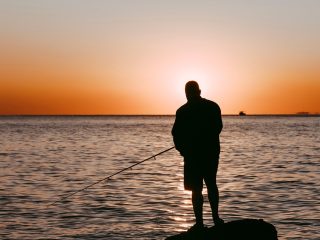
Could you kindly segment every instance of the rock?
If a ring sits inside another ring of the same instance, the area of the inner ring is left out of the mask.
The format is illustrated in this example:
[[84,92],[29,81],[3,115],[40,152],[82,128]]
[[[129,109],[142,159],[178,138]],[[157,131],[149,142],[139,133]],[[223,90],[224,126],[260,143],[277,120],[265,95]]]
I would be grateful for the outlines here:
[[183,232],[179,234],[166,238],[166,240],[277,240],[277,233],[276,229],[273,225],[262,220],[252,219],[243,219],[229,222],[218,226],[214,226],[206,229],[200,232]]

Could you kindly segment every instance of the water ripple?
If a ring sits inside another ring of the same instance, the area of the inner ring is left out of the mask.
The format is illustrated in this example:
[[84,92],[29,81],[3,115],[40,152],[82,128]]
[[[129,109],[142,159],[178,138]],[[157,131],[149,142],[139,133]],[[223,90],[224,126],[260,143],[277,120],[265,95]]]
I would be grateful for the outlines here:
[[[1,179],[0,194],[0,239],[162,239],[179,231],[187,229],[193,222],[193,212],[189,193],[183,190],[182,158],[177,152],[171,151],[97,185],[51,207],[46,205],[64,196],[165,149],[172,146],[171,129],[174,117],[0,117],[0,175]],[[222,149],[218,177],[220,196],[221,215],[227,221],[245,218],[261,218],[274,224],[279,232],[280,239],[319,239],[320,218],[319,201],[320,164],[319,159],[319,118],[267,117],[225,117],[221,141]],[[210,225],[212,220],[205,190],[204,220]]]

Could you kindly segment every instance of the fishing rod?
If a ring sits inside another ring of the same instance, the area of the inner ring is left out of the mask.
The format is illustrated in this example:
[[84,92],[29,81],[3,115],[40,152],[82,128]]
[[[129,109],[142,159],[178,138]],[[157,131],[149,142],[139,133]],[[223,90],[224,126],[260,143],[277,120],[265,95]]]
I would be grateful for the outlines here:
[[62,201],[72,196],[93,186],[101,182],[109,179],[114,176],[119,174],[140,164],[146,161],[151,159],[155,159],[155,157],[160,155],[171,150],[176,147],[171,147],[167,149],[160,152],[132,165],[121,170],[110,175],[95,182],[83,188],[70,193],[70,194],[67,195],[62,197],[59,199],[47,205],[48,207],[56,204],[57,203]]

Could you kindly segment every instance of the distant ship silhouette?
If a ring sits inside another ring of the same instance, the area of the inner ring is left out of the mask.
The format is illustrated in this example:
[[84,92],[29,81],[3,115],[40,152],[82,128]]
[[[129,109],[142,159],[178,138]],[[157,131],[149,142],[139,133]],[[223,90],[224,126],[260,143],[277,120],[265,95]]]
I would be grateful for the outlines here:
[[244,111],[240,111],[239,114],[239,116],[246,116],[246,113]]

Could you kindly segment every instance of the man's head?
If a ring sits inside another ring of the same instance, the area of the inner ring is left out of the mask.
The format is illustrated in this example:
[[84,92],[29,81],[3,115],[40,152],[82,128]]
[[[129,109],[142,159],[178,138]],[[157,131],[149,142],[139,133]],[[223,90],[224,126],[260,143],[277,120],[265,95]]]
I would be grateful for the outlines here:
[[201,91],[197,82],[192,80],[193,81],[188,81],[185,86],[185,93],[188,101],[190,101],[195,100],[200,98]]

